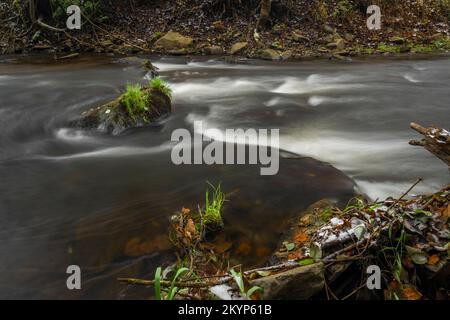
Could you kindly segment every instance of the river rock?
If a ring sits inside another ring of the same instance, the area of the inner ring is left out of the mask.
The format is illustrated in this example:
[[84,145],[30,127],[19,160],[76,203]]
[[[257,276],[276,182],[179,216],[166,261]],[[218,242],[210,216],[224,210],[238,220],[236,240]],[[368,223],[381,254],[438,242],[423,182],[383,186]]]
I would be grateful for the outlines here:
[[345,41],[343,39],[339,38],[334,42],[327,44],[327,48],[330,49],[343,50],[345,47]]
[[389,40],[391,43],[398,44],[400,45],[406,43],[405,38],[398,36],[394,36],[389,39]]
[[265,60],[280,60],[281,58],[281,56],[279,52],[273,49],[265,49],[261,51],[260,50],[259,57]]
[[305,300],[310,298],[321,291],[324,285],[324,266],[321,262],[310,265],[298,267],[279,273],[256,279],[250,282],[252,286],[258,286],[264,289],[264,299],[273,300],[279,300],[283,299],[294,300]]
[[220,46],[209,46],[204,48],[204,53],[208,55],[222,55],[224,52],[223,48]]
[[323,27],[324,31],[328,33],[332,33],[331,34],[336,32],[336,29],[327,24],[326,23]]
[[96,129],[102,132],[118,135],[127,129],[134,127],[138,127],[150,124],[162,116],[171,113],[171,99],[160,90],[148,88],[142,88],[143,91],[151,96],[147,103],[147,111],[132,116],[127,112],[126,108],[122,102],[123,95],[112,101],[101,106],[90,109],[82,113],[82,115],[77,119],[71,121],[71,126],[88,129]]
[[169,31],[163,36],[158,40],[155,42],[155,46],[167,51],[187,48],[191,46],[193,42],[193,39],[189,37],[184,36],[177,32]]
[[237,42],[231,47],[230,52],[233,55],[238,53],[245,49],[248,45],[248,42]]
[[297,42],[308,42],[311,40],[299,30],[295,30],[292,34],[290,38],[294,41]]

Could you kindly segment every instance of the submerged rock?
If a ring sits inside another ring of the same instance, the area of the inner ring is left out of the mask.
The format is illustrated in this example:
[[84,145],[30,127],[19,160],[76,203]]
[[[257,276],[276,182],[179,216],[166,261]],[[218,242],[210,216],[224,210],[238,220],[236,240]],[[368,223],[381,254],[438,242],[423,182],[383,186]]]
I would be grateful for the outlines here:
[[146,107],[144,111],[130,114],[123,102],[123,95],[112,101],[101,106],[96,107],[82,113],[80,117],[71,122],[71,126],[87,129],[96,129],[106,133],[117,135],[130,128],[134,127],[138,127],[150,124],[162,116],[171,113],[171,98],[160,90],[152,88],[143,88],[142,92],[149,97],[146,101]]

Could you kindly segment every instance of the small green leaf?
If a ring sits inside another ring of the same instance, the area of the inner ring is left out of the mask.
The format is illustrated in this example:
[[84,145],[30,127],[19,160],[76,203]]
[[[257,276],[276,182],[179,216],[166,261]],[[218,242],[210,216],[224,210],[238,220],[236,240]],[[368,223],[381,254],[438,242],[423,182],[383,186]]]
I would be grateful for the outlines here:
[[364,224],[360,224],[360,225],[355,226],[353,230],[358,240],[361,240],[365,234],[367,230]]
[[256,271],[256,272],[259,276],[264,277],[271,275],[271,271]]
[[263,293],[263,289],[262,288],[257,286],[254,286],[250,288],[247,292],[246,296],[249,298],[257,291],[261,291],[259,292]]
[[315,260],[320,260],[322,257],[322,251],[319,245],[313,243],[310,248],[310,257]]
[[293,243],[286,243],[285,246],[287,250],[287,251],[291,251],[294,250],[295,246],[295,244]]
[[308,259],[304,259],[298,262],[299,264],[299,265],[303,266],[310,265],[315,263],[315,260],[311,258],[306,258]]
[[417,209],[416,211],[415,209],[415,214],[422,214],[428,217],[430,217],[434,214],[432,212],[421,209]]
[[415,264],[419,265],[423,265],[427,263],[428,261],[428,255],[424,253],[416,253],[412,255],[411,254],[411,259]]
[[161,267],[158,267],[156,270],[155,274],[155,278],[154,280],[155,282],[154,286],[155,292],[155,296],[156,300],[162,300],[160,283],[161,277]]

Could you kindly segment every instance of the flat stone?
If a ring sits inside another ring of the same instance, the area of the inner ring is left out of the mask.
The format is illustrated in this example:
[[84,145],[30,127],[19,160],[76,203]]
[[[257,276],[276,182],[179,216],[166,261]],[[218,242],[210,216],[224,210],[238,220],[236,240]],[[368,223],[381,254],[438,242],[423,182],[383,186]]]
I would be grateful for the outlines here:
[[310,298],[321,291],[324,285],[324,264],[320,262],[310,265],[297,267],[293,269],[254,280],[250,282],[252,286],[258,286],[264,289],[264,299],[273,300],[285,299],[298,300],[305,300]]
[[404,44],[406,42],[404,38],[403,37],[395,36],[394,36],[389,39],[389,40],[391,43],[398,44]]
[[281,56],[279,52],[273,49],[264,49],[259,53],[259,57],[266,60],[280,60],[281,58]]
[[302,33],[301,31],[297,30],[296,30],[292,33],[291,38],[292,40],[298,42],[308,42],[311,40],[308,37],[303,34]]
[[230,52],[233,55],[238,53],[245,49],[248,45],[248,42],[237,42],[231,47]]
[[169,31],[162,37],[158,40],[156,41],[155,46],[161,48],[165,50],[172,50],[183,49],[187,48],[191,46],[193,42],[193,39],[189,37],[186,37],[177,32]]
[[345,41],[342,39],[338,39],[334,42],[330,43],[328,43],[326,47],[329,49],[332,49],[341,50],[345,49]]
[[204,53],[210,55],[220,55],[224,54],[224,49],[220,46],[209,46],[205,48],[204,49]]

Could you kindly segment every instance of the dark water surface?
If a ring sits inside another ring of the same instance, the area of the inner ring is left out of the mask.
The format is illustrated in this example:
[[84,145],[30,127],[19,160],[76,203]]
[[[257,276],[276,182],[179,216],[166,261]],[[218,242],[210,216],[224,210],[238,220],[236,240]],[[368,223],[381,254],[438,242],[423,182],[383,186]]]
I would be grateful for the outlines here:
[[[200,120],[209,128],[279,128],[281,148],[289,152],[329,162],[355,180],[359,190],[374,198],[402,194],[419,175],[427,178],[415,192],[430,192],[448,183],[445,166],[426,152],[408,145],[406,141],[417,136],[408,128],[411,121],[450,128],[450,59],[361,61],[346,63],[319,61],[312,62],[227,64],[215,61],[186,62],[180,59],[165,58],[154,61],[174,90],[174,112],[170,117],[150,127],[131,130],[117,137],[67,128],[66,122],[83,111],[117,96],[127,82],[144,82],[145,73],[137,66],[112,58],[86,58],[76,61],[51,64],[35,56],[25,63],[5,58],[0,65],[0,298],[147,298],[149,289],[124,287],[115,281],[118,276],[151,277],[155,266],[169,262],[173,257],[167,237],[168,219],[175,210],[202,204],[206,181],[221,183],[224,190],[232,193],[225,212],[227,228],[222,241],[239,260],[250,266],[263,262],[273,249],[287,219],[315,201],[326,197],[346,202],[353,192],[353,183],[342,173],[320,161],[283,154],[278,175],[261,177],[257,166],[174,166],[170,159],[170,134],[177,128],[193,129],[193,121]],[[71,264],[81,265],[84,290],[72,292],[65,289],[66,267]]]

